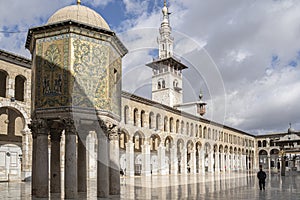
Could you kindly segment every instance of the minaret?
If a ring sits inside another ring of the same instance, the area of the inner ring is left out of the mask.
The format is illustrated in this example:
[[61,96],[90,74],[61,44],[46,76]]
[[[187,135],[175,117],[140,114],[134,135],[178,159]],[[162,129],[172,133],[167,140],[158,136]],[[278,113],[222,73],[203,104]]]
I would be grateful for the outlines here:
[[174,39],[175,38],[171,37],[171,29],[169,19],[169,14],[167,5],[165,0],[164,2],[164,6],[162,10],[163,16],[163,21],[162,21],[160,29],[159,28],[160,35],[157,39],[159,46],[159,59],[162,59],[173,56],[173,45]]
[[152,80],[152,100],[165,105],[172,107],[175,105],[182,104],[182,70],[187,68],[180,60],[175,58],[173,54],[173,46],[174,40],[171,34],[171,30],[169,18],[170,13],[169,13],[166,0],[162,9],[163,19],[159,30],[160,36],[158,37],[159,53],[158,59],[146,65],[153,69]]

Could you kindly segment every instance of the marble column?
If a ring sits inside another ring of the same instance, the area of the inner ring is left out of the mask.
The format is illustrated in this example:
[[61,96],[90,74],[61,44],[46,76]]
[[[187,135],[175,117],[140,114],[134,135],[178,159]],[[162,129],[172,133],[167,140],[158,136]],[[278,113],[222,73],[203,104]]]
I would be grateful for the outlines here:
[[117,128],[115,128],[109,131],[109,177],[109,194],[112,195],[120,195],[120,167],[119,148],[119,137]]
[[225,171],[225,161],[224,158],[225,160],[224,153],[221,153],[221,166],[220,167],[221,171]]
[[37,132],[34,130],[33,130],[31,126],[30,126],[32,133],[32,167],[31,184],[31,192],[34,197],[36,194],[36,179],[35,181],[36,173],[36,157],[37,141]]
[[190,155],[190,159],[191,157],[190,162],[190,173],[192,174],[196,174],[196,154],[195,150],[191,150]]
[[33,137],[36,138],[34,142],[34,153],[33,151],[34,158],[33,162],[34,170],[33,175],[34,173],[34,177],[32,185],[33,189],[33,195],[38,198],[48,198],[49,194],[49,178],[48,180],[49,174],[48,147],[48,133],[49,131],[47,121],[43,119],[36,119],[38,120],[33,120],[30,126],[33,133]]
[[160,146],[158,148],[158,166],[159,174],[161,175],[165,175],[166,173],[166,168],[165,164],[166,166],[165,159],[165,148],[161,143]]
[[171,174],[177,174],[178,172],[178,164],[177,153],[177,149],[176,145],[173,145],[170,150],[171,152],[170,156],[171,162]]
[[269,154],[268,154],[267,158],[268,168],[268,172],[271,173],[271,158]]
[[147,140],[146,142],[145,140],[144,145],[142,145],[142,154],[143,158],[142,169],[141,174],[144,176],[150,176],[151,174],[151,168],[150,151],[150,146]]
[[200,173],[205,174],[205,152],[203,148],[201,148],[200,153]]
[[65,183],[64,188],[65,186],[65,198],[77,198],[78,193],[77,192],[78,187],[77,166],[77,151],[76,138],[77,140],[76,130],[74,125],[74,121],[72,119],[68,118],[69,119],[64,119],[65,129],[65,171],[64,169],[65,175]]
[[215,172],[218,172],[216,173],[220,172],[220,161],[219,154],[220,156],[219,152],[216,152],[215,155]]
[[60,146],[61,134],[61,130],[51,129],[50,128],[51,150],[51,154],[50,159],[51,157],[50,166],[51,164],[50,175],[50,192],[53,193],[60,193],[61,191],[61,179],[60,160]]
[[98,153],[97,162],[97,197],[102,198],[107,198],[109,195],[109,145],[108,136],[107,138],[108,131],[106,126],[103,121],[99,121],[101,129],[97,130],[96,129],[98,141],[98,148],[97,155]]
[[208,172],[213,172],[213,151],[211,151],[210,153],[209,151],[208,158]]
[[27,128],[25,128],[25,129],[21,131],[22,135],[22,168],[22,174],[21,177],[23,178],[21,179],[26,181],[27,178],[31,176],[30,161],[29,149],[30,143],[29,139],[30,135],[30,130]]
[[86,136],[88,133],[87,129],[86,132],[85,130],[86,135],[82,134],[79,138],[78,136],[78,141],[77,147],[78,149],[77,168],[78,186],[77,191],[80,192],[84,193],[87,192],[87,159],[86,140]]
[[185,147],[182,149],[181,156],[181,174],[187,174],[187,149]]
[[125,144],[126,146],[126,172],[126,176],[134,176],[134,143],[130,140]]
[[243,156],[244,158],[243,163],[245,164],[243,164],[245,172],[246,170],[247,172],[247,155],[245,153]]

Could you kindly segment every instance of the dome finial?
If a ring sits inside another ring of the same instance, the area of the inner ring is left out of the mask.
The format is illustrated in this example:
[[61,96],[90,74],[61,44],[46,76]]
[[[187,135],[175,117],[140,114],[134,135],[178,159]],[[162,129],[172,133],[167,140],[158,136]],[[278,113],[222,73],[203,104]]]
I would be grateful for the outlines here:
[[164,6],[167,6],[167,4],[166,0],[164,0]]
[[77,0],[77,5],[80,5],[81,4],[81,0]]

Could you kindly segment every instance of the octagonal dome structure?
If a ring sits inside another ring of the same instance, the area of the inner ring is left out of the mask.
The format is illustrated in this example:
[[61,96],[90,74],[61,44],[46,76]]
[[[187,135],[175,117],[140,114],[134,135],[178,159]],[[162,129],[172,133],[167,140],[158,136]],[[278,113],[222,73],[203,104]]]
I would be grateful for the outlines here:
[[70,20],[80,23],[96,27],[105,29],[110,30],[110,28],[106,21],[98,13],[91,9],[85,6],[79,5],[71,5],[58,10],[50,17],[47,23],[47,25]]

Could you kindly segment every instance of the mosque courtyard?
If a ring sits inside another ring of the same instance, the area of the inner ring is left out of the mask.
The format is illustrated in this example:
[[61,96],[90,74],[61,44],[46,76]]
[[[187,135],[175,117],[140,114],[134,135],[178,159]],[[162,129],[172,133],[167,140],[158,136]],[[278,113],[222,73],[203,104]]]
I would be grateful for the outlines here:
[[[255,174],[231,172],[231,173],[208,174],[202,175],[173,175],[142,177],[138,176],[129,178],[130,177],[121,177],[121,196],[111,197],[111,199],[185,199],[210,199],[214,200],[223,199],[221,200],[229,199],[233,200],[240,199],[251,199],[294,200],[300,199],[300,174],[295,172],[290,172],[285,176],[281,176],[278,174],[268,174],[266,182],[266,190],[259,191],[258,182]],[[31,182],[0,182],[0,199],[26,200],[35,199],[31,197]],[[79,194],[79,199],[86,199],[90,200],[97,199],[96,190],[96,180],[92,179],[88,181],[88,190],[87,194]],[[63,199],[64,195],[63,193],[61,194],[51,194],[52,196],[48,199]]]

